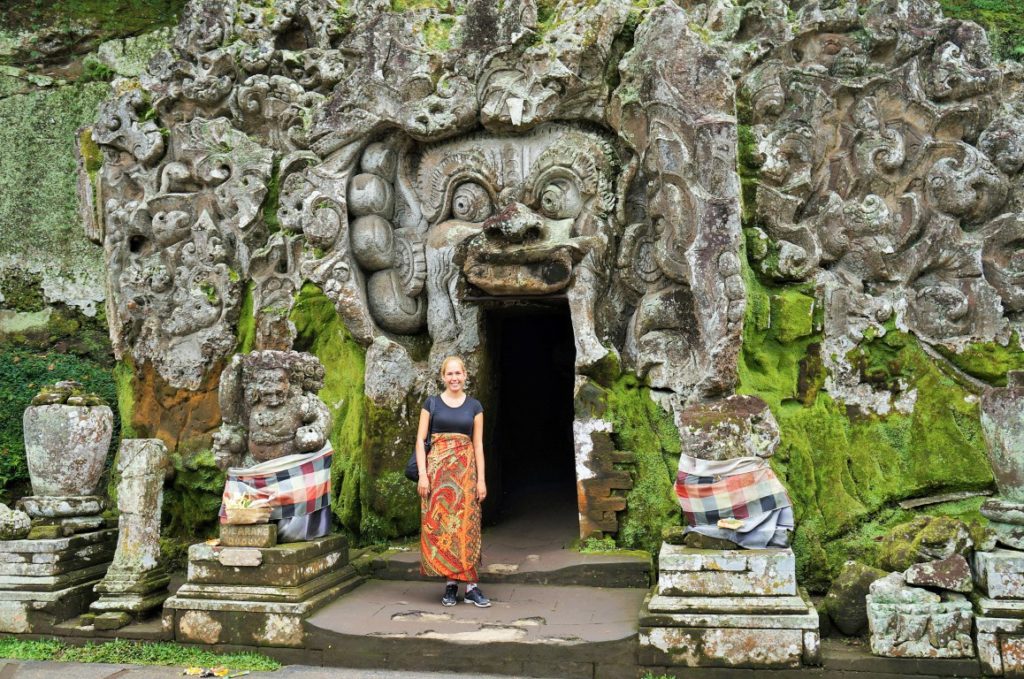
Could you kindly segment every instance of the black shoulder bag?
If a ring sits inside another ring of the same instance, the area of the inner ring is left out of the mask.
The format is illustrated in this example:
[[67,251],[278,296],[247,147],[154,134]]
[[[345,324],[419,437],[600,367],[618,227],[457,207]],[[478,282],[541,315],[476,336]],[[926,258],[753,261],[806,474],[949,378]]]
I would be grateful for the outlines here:
[[[419,472],[415,447],[405,467],[405,476],[411,481],[418,483],[419,477]],[[424,442],[425,453],[429,454],[431,441],[432,423],[436,396],[432,396],[428,398],[427,407],[430,419],[427,436]]]

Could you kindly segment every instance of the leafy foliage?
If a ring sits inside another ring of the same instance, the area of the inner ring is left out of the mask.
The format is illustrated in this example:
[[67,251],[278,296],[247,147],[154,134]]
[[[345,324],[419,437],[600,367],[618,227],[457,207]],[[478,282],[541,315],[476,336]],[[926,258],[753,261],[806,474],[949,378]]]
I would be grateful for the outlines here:
[[1024,62],[1024,0],[939,0],[946,17],[975,21],[986,29],[995,55],[1002,59],[1013,59]]

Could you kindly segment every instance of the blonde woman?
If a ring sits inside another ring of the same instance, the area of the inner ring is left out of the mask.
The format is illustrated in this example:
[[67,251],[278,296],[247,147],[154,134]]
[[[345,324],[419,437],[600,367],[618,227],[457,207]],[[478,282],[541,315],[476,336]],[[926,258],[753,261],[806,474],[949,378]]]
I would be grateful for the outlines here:
[[[492,605],[477,585],[477,571],[481,549],[481,503],[487,495],[484,471],[483,430],[483,409],[481,403],[464,392],[467,375],[463,359],[453,356],[445,359],[441,365],[440,376],[445,388],[440,395],[429,397],[421,410],[416,445],[417,468],[428,471],[420,474],[417,489],[421,499],[421,571],[424,575],[444,577],[447,581],[441,601],[446,607],[457,604],[458,582],[466,582],[465,601],[482,608]],[[424,442],[429,437],[431,444],[428,456]]]

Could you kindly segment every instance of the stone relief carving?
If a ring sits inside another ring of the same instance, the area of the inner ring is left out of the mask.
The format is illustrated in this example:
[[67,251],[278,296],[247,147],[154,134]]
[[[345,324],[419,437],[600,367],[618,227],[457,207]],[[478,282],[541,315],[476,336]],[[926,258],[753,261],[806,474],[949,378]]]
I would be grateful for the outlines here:
[[316,394],[323,387],[324,367],[316,357],[303,352],[264,350],[235,356],[221,377],[219,394],[223,423],[214,440],[214,455],[220,468],[246,466],[286,456],[320,450],[326,443],[331,424],[331,413]]
[[[725,392],[734,380],[744,293],[739,271],[739,210],[732,86],[727,63],[688,28],[687,14],[676,6],[652,10],[636,34],[638,44],[624,61],[624,33],[644,17],[619,0],[561,8],[556,29],[541,36],[533,3],[497,10],[486,2],[472,2],[449,23],[451,51],[435,50],[424,37],[446,17],[433,10],[395,14],[367,1],[341,13],[332,3],[312,1],[279,3],[192,3],[184,14],[171,52],[155,57],[140,87],[109,103],[92,136],[106,153],[102,189],[116,346],[139,362],[152,361],[171,386],[192,388],[234,350],[233,330],[245,283],[250,281],[257,321],[256,348],[287,350],[294,335],[286,320],[294,292],[308,279],[331,297],[355,339],[368,347],[377,338],[429,333],[434,356],[451,351],[472,354],[479,345],[481,316],[464,297],[565,295],[571,309],[581,371],[615,351],[656,387],[686,396]],[[663,64],[649,65],[641,54],[681,43],[684,48]],[[682,100],[678,88],[699,80],[704,84]]]
[[[786,31],[751,33],[744,26],[764,26],[765,16],[786,10],[782,4],[760,3],[731,7],[737,28],[721,35],[733,44],[730,58],[739,75],[740,104],[745,110],[758,172],[756,227],[747,247],[760,272],[779,281],[815,280],[823,291],[827,320],[822,355],[831,373],[827,387],[833,395],[884,413],[897,404],[862,384],[843,358],[869,327],[884,334],[887,321],[927,342],[954,350],[972,341],[1010,341],[1012,331],[1019,329],[1016,268],[1013,259],[1020,187],[1020,92],[1020,70],[993,62],[985,35],[976,25],[942,18],[937,5],[927,0],[882,0],[862,9],[816,2],[797,9]],[[715,25],[710,12],[704,26]]]
[[[393,405],[429,382],[438,356],[461,352],[473,363],[482,338],[482,315],[474,300],[565,295],[569,299],[581,375],[613,352],[673,406],[730,394],[735,382],[746,299],[742,257],[772,280],[816,282],[826,321],[821,352],[832,397],[880,412],[913,408],[915,394],[878,392],[843,358],[866,334],[906,328],[927,343],[954,350],[973,341],[1010,341],[1024,310],[1024,78],[1019,68],[993,62],[983,33],[975,25],[943,18],[932,0],[883,0],[855,3],[717,0],[639,10],[623,0],[562,4],[542,27],[534,3],[465,2],[452,16],[431,8],[392,13],[387,2],[361,0],[342,11],[330,0],[190,2],[170,51],[154,58],[148,74],[105,105],[91,134],[106,158],[94,196],[108,265],[109,317],[118,354],[151,363],[171,386],[191,390],[226,363],[236,346],[235,326],[246,289],[252,293],[258,350],[290,350],[295,334],[287,319],[296,290],[307,280],[321,287],[367,355],[367,392]],[[756,200],[743,252],[737,155],[757,165]],[[413,366],[416,378],[382,381],[396,366]],[[413,360],[407,346],[431,346],[427,360]]]

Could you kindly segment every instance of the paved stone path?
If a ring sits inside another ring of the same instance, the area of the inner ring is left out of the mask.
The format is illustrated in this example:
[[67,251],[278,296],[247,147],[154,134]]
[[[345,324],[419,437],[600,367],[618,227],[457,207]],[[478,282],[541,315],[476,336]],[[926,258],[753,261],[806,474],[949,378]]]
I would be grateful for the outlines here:
[[[0,679],[176,679],[182,676],[183,668],[171,667],[45,662],[26,662],[0,659]],[[365,669],[341,669],[290,665],[273,672],[252,672],[244,679],[444,679],[453,677],[452,673],[392,671]],[[507,675],[482,675],[473,673],[465,676],[475,679],[518,679]]]

